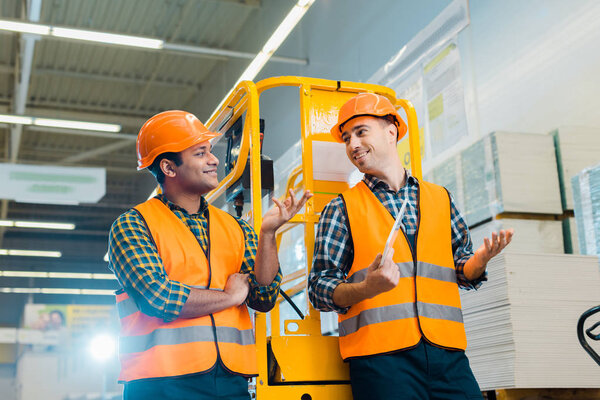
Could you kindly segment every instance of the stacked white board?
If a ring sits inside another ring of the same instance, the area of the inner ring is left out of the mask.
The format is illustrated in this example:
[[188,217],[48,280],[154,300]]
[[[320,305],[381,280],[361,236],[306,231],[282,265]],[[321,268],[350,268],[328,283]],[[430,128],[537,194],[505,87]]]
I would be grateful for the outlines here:
[[576,221],[574,217],[568,217],[563,220],[563,232],[565,247],[565,253],[572,254],[581,254],[579,250],[579,244],[577,228]]
[[561,221],[553,220],[515,219],[505,219],[493,220],[470,230],[471,238],[474,251],[484,243],[484,237],[490,238],[493,231],[497,233],[502,229],[514,229],[514,234],[511,242],[506,251],[514,252],[539,253],[556,253],[560,254],[564,253],[563,229]]
[[574,210],[576,221],[580,253],[583,254],[600,254],[600,164],[599,164],[582,171],[572,179],[572,184],[574,204]]
[[571,181],[573,177],[585,168],[598,163],[600,160],[600,128],[568,126],[559,128],[551,133],[555,143],[557,161],[561,194],[563,203],[564,210],[574,210],[574,205],[571,187]]
[[507,212],[549,214],[562,214],[562,209],[553,137],[547,135],[505,132],[494,132],[464,149],[457,155],[437,165],[429,175],[433,182],[444,186],[452,193],[469,226],[475,225],[500,213]]
[[576,332],[577,320],[583,312],[593,306],[600,304],[600,274],[597,257],[572,255],[512,253],[505,252],[490,261],[488,265],[488,280],[476,291],[460,292],[468,343],[467,353],[474,373],[483,390],[506,388],[589,388],[600,387],[600,369],[579,344]]

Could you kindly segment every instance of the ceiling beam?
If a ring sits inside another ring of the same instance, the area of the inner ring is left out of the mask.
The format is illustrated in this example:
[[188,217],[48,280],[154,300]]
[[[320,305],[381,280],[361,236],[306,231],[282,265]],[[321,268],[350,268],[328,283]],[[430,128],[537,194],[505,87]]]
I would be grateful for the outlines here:
[[254,8],[258,8],[262,5],[260,0],[214,0],[212,1],[228,3],[233,3]]
[[[141,46],[126,46],[132,49],[136,49],[141,51],[145,51],[167,53],[181,53],[203,57],[216,58],[229,58],[254,59],[257,55],[257,53],[238,51],[226,49],[195,45],[194,44],[168,43],[156,38],[143,37],[143,39],[158,40],[162,41],[161,45],[156,48],[150,48]],[[272,55],[269,60],[277,62],[300,65],[308,65],[308,59],[304,58],[277,56]],[[40,35],[40,37],[47,38],[54,40],[71,41],[83,41],[75,37],[66,38],[52,35],[52,33]],[[100,42],[92,42],[90,41],[86,43],[92,43],[96,45],[111,46],[121,46],[123,45]],[[31,24],[40,27],[50,28],[50,33],[55,27],[43,24]],[[0,33],[13,33],[12,31],[0,30]],[[116,34],[116,32],[99,32],[109,34]],[[78,29],[69,27],[69,29]]]
[[[33,99],[29,101],[29,105],[31,105],[42,108],[62,108],[61,112],[94,112],[110,114],[111,118],[115,119],[122,117],[140,117],[144,118],[144,121],[151,116],[159,112],[165,110],[159,109],[140,108],[139,110],[128,109],[123,106],[106,104],[107,105],[90,104],[68,101],[61,101],[41,99]],[[142,127],[143,122],[137,126]],[[67,111],[63,109],[67,107]]]
[[198,84],[193,82],[171,81],[155,78],[155,79],[120,76],[105,74],[84,73],[80,72],[67,71],[45,68],[39,68],[34,70],[34,75],[46,75],[69,78],[88,80],[107,82],[112,82],[122,84],[144,85],[149,84],[156,86],[163,86],[177,89],[192,90],[200,90],[201,86]]
[[[14,113],[18,115],[24,114],[25,110],[32,68],[35,45],[36,40],[38,40],[37,36],[29,34],[21,34],[20,56],[20,75],[16,69],[16,83],[14,93],[14,101],[13,105]],[[18,156],[22,133],[22,125],[16,124],[11,127],[11,147],[10,158],[11,162],[16,162]],[[39,21],[41,10],[41,0],[30,0],[27,15],[29,21],[34,22]]]
[[113,151],[118,150],[124,147],[132,145],[132,140],[125,140],[112,143],[108,144],[92,150],[74,155],[66,158],[60,161],[62,163],[72,163],[95,157]]

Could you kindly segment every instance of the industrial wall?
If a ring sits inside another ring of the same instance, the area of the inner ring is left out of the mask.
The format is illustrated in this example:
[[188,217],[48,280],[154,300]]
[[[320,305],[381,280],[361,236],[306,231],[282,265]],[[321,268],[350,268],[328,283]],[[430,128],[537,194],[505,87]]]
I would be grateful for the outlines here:
[[[600,90],[600,76],[594,68],[600,61],[597,44],[600,39],[600,3],[593,0],[533,0],[526,2],[511,0],[499,2],[492,0],[469,1],[471,24],[460,34],[461,52],[471,52],[464,57],[474,86],[480,126],[477,136],[498,130],[544,133],[563,125],[600,126],[600,115],[592,109],[592,101]],[[255,80],[282,75],[297,75],[342,80],[365,81],[452,1],[430,0],[416,2],[343,0],[318,0],[276,54],[281,56],[291,55],[309,58],[309,64],[305,66],[270,62]],[[265,152],[276,160],[298,138],[297,91],[289,89],[263,97],[260,108],[267,119],[266,136],[273,135],[278,138],[265,140]],[[230,63],[231,70],[223,70],[223,81],[211,83],[214,96],[194,103],[195,111],[206,120],[240,72],[234,63]],[[262,8],[254,13],[255,27],[263,32],[266,39],[273,28],[270,24],[281,19],[290,8],[290,4],[271,0],[264,0]],[[264,41],[255,45],[257,52]],[[246,36],[239,36],[242,43]]]

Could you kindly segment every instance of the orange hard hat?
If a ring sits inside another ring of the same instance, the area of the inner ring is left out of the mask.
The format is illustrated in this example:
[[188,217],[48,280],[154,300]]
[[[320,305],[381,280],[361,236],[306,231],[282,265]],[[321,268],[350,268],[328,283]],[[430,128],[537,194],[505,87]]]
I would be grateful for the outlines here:
[[222,135],[219,133],[211,132],[200,122],[196,116],[188,112],[177,110],[168,110],[155,115],[148,120],[140,129],[136,142],[138,170],[144,169],[152,164],[158,155],[168,152],[180,152],[192,146],[210,139]]
[[351,119],[360,116],[372,116],[383,117],[391,114],[395,120],[395,124],[398,129],[398,136],[397,140],[401,139],[407,131],[407,127],[405,123],[398,113],[396,109],[386,97],[372,93],[361,93],[347,101],[340,109],[338,116],[338,122],[330,131],[331,135],[339,142],[343,142],[342,137],[342,126]]

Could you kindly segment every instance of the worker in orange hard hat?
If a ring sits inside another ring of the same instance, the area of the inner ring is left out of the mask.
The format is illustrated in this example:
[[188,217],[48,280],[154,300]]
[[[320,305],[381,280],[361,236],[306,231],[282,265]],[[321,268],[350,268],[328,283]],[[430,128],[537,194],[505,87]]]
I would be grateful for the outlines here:
[[115,274],[121,287],[116,294],[121,326],[119,353],[122,367],[119,380],[124,383],[124,400],[159,398],[164,399],[249,399],[247,378],[257,375],[256,354],[253,329],[247,307],[266,312],[274,306],[281,280],[275,237],[276,230],[293,216],[311,196],[308,191],[297,201],[292,193],[283,203],[273,198],[276,206],[264,215],[259,239],[250,224],[208,204],[203,196],[218,186],[217,169],[219,161],[212,152],[211,139],[221,135],[207,129],[192,113],[174,110],[155,115],[141,127],[137,141],[138,169],[148,169],[162,186],[162,193],[124,213],[113,224],[109,238],[109,266]]
[[[458,288],[478,288],[486,278],[486,264],[511,241],[513,230],[496,233],[474,252],[466,223],[446,188],[416,179],[403,167],[397,151],[397,142],[406,132],[406,125],[388,98],[373,93],[363,93],[352,98],[340,108],[337,124],[331,129],[332,137],[344,144],[348,158],[365,175],[363,180],[330,202],[322,211],[317,230],[312,268],[308,280],[309,297],[315,309],[338,312],[340,352],[345,361],[349,361],[351,382],[354,399],[446,399],[483,398],[465,355],[466,340]],[[388,235],[398,217],[402,234],[396,235],[386,256],[382,256]]]

